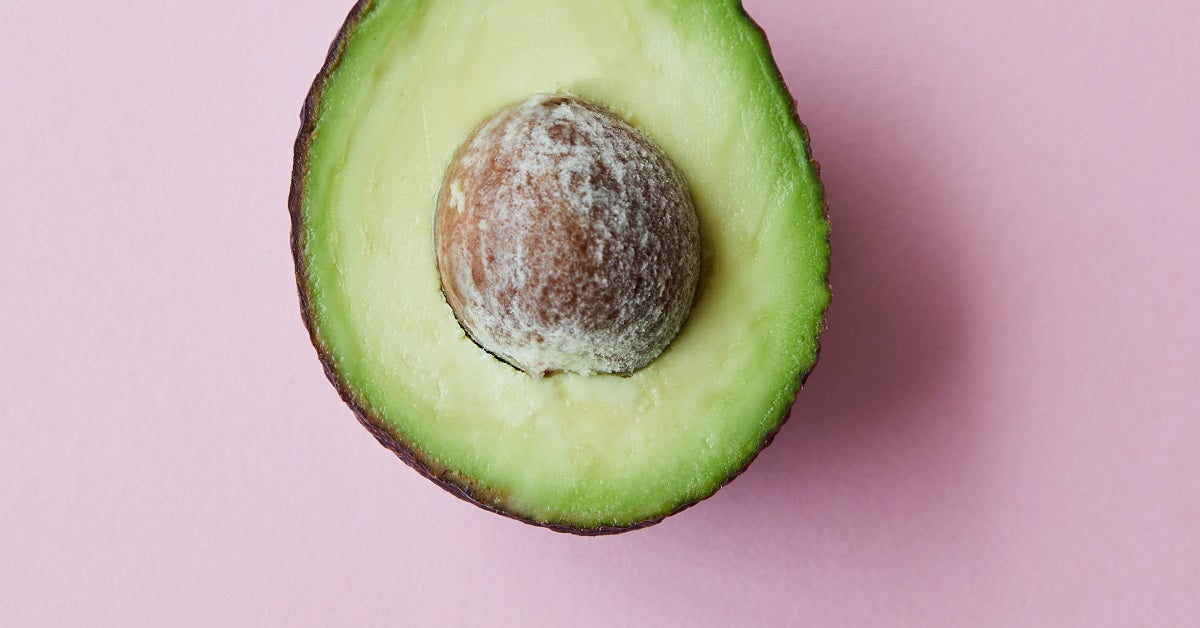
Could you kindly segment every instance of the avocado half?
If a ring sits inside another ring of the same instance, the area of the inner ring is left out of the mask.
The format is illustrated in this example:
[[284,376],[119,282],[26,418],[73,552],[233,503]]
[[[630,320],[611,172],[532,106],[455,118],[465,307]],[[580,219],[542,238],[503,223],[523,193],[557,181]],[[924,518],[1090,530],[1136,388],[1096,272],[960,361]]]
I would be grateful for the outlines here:
[[[304,321],[329,379],[366,429],[405,462],[452,494],[493,512],[558,531],[589,535],[610,534],[649,526],[705,498],[738,475],[772,439],[816,360],[828,301],[829,227],[817,165],[763,33],[736,0],[509,0],[362,0],[352,9],[304,103],[289,198],[296,276]],[[688,180],[700,225],[703,256],[697,299],[682,332],[659,358],[630,376],[558,374],[536,379],[484,352],[467,337],[441,293],[432,238],[435,203],[448,163],[475,126],[496,111],[536,93],[564,93],[601,103],[654,140]]]

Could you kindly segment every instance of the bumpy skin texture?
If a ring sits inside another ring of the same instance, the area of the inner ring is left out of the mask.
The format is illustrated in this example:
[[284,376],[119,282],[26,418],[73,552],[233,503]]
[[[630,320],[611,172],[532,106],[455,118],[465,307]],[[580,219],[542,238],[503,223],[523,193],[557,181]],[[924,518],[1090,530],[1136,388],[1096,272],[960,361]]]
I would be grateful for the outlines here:
[[540,94],[497,113],[474,130],[453,160],[440,193],[435,225],[435,246],[444,295],[466,331],[481,347],[533,376],[562,371],[581,373],[631,373],[650,363],[674,340],[690,309],[699,277],[700,241],[697,218],[684,180],[664,154],[637,130],[599,105],[568,96]]
[[[506,497],[485,489],[471,480],[439,464],[402,436],[391,431],[383,418],[373,413],[336,369],[333,354],[317,329],[315,307],[309,285],[303,238],[303,197],[311,143],[319,112],[319,105],[327,80],[340,63],[346,44],[353,35],[362,17],[371,10],[375,0],[357,0],[329,50],[326,61],[311,87],[301,112],[301,124],[294,148],[293,170],[288,203],[292,226],[291,241],[302,317],[327,378],[364,427],[385,447],[394,452],[402,461],[452,495],[488,511],[531,525],[580,536],[601,536],[623,533],[655,525],[707,498],[742,474],[765,448],[772,443],[778,431],[791,416],[787,411],[783,414],[777,427],[764,435],[761,445],[742,467],[730,473],[721,486],[705,497],[681,504],[669,512],[625,526],[601,526],[584,528],[553,522],[534,521],[505,508]],[[820,342],[817,338],[817,359],[809,370],[800,374],[796,394],[800,392],[820,356]],[[739,7],[743,19],[754,28],[766,45],[766,36],[759,25],[745,12],[744,7]],[[793,113],[793,121],[804,137],[805,147],[809,147],[809,133],[797,116]],[[787,87],[772,59],[769,63],[781,86]],[[806,158],[812,163],[819,182],[820,166],[807,151]],[[826,202],[824,215],[828,221],[828,207]],[[827,327],[822,321],[822,332]]]

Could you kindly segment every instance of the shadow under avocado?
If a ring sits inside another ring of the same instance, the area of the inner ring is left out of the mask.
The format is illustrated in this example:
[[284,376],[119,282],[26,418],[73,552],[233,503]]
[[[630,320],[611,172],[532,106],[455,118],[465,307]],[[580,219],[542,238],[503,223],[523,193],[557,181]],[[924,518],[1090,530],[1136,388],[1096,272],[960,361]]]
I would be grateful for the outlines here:
[[[810,509],[816,504],[835,502],[844,516],[854,516],[855,501],[872,492],[892,491],[886,498],[920,497],[921,491],[948,489],[953,500],[970,494],[970,450],[978,427],[961,422],[957,408],[969,394],[971,373],[964,367],[969,350],[969,300],[960,264],[971,253],[962,249],[958,207],[945,176],[929,169],[949,158],[920,152],[934,150],[898,123],[904,114],[871,116],[859,107],[855,118],[831,109],[824,115],[837,123],[813,127],[814,156],[821,164],[832,226],[831,284],[833,296],[819,362],[775,440],[741,477],[683,518],[710,518],[722,524],[755,516],[776,524],[823,516]],[[930,487],[930,479],[944,478],[947,487]]]

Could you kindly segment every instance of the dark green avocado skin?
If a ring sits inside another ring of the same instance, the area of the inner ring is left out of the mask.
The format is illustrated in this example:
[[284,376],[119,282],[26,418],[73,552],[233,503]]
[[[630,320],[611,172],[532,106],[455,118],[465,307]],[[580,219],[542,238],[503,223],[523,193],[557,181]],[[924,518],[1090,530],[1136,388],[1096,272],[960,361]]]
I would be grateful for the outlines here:
[[[317,331],[311,293],[308,287],[306,262],[303,253],[303,195],[312,137],[315,129],[320,102],[327,80],[340,63],[346,46],[364,16],[374,9],[375,0],[358,0],[350,12],[330,48],[325,62],[307,94],[301,113],[301,126],[295,142],[292,174],[288,205],[291,219],[291,244],[302,317],[327,377],[364,427],[385,447],[392,451],[405,463],[452,495],[491,512],[531,525],[550,529],[556,532],[585,536],[613,535],[649,527],[706,499],[710,495],[681,505],[669,512],[625,526],[604,526],[584,528],[552,522],[535,521],[503,509],[504,497],[477,486],[470,480],[428,458],[416,447],[401,436],[390,432],[382,418],[372,413],[336,371],[330,351]],[[785,412],[778,427],[765,435],[756,453],[739,469],[729,474],[720,486],[724,487],[745,471],[761,451],[771,444],[778,431],[789,418],[791,412]],[[766,42],[766,34],[739,3],[740,14]],[[795,113],[795,101],[793,97],[793,120],[809,145],[809,132]],[[797,395],[817,362],[800,375]],[[771,68],[779,82],[787,89],[783,79],[772,59]],[[820,166],[809,153],[807,157],[812,163],[819,182]],[[817,343],[817,361],[821,350],[819,337]],[[828,206],[826,201],[825,214],[828,220]],[[822,333],[827,327],[823,319]]]

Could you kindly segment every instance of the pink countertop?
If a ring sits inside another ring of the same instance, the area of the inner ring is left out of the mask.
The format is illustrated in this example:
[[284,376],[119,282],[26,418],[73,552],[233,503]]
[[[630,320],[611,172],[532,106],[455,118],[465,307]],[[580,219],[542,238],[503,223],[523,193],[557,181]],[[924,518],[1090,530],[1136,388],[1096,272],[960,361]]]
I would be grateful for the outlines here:
[[652,529],[604,540],[566,537],[496,517],[452,498],[402,465],[355,423],[325,380],[299,319],[289,252],[286,195],[299,106],[348,2],[290,1],[171,3],[130,0],[118,11],[102,2],[7,2],[0,5],[0,52],[6,61],[0,101],[0,625],[541,625],[1193,625],[1200,613],[1200,8],[1196,1],[810,2],[747,0],[748,9],[766,28],[823,166],[834,227],[834,298],[822,362],[780,436],[745,475],[707,502]]

